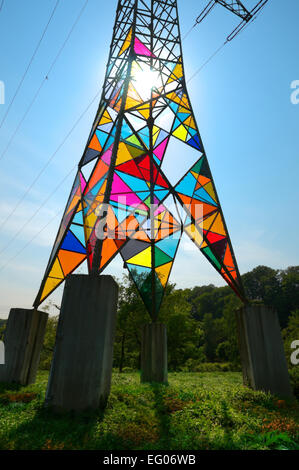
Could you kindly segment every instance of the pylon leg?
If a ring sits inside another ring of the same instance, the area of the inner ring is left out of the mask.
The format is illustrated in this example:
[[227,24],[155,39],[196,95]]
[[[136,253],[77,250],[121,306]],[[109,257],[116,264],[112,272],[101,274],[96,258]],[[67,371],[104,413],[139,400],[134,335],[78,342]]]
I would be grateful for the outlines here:
[[56,338],[56,341],[46,396],[46,405],[58,411],[80,411],[88,409],[95,409],[105,406],[110,392],[113,356],[113,347],[115,332],[118,291],[118,286],[111,276],[100,276],[72,275],[66,280]]
[[148,382],[167,383],[168,379],[167,364],[167,334],[166,325],[155,322],[150,324],[146,324],[143,329],[141,352],[141,382]]
[[32,309],[30,310],[18,308],[12,308],[10,312],[5,333],[5,337],[4,341],[5,347],[5,364],[0,366],[0,382],[15,382],[24,385],[28,385],[34,383],[36,378],[45,331],[48,317],[47,313]]
[[249,386],[255,390],[262,390],[286,398],[292,398],[292,393],[282,339],[278,318],[275,310],[264,305],[256,304],[248,304],[237,311],[237,318],[238,332],[244,384]]

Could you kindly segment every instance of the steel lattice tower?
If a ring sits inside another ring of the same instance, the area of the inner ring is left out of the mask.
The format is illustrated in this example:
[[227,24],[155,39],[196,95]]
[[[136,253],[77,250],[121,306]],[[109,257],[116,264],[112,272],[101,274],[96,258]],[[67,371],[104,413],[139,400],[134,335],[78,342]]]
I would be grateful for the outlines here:
[[[87,260],[90,276],[100,274],[117,254],[121,255],[153,320],[156,320],[183,231],[187,234],[235,292],[244,300],[242,284],[226,225],[206,155],[187,91],[183,62],[177,4],[177,0],[119,0],[102,95],[99,106],[78,170],[41,286],[34,304],[35,308],[82,263]],[[194,163],[190,170],[173,186],[163,171],[163,161],[170,139],[178,139],[194,150]],[[171,213],[169,209],[171,203],[182,207],[185,217]]]

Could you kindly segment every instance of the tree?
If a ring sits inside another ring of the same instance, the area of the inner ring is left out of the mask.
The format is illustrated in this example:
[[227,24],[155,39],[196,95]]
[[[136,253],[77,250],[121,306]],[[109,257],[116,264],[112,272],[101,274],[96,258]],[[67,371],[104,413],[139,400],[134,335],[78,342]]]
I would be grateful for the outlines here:
[[201,323],[204,335],[203,337],[204,343],[204,351],[208,361],[213,362],[216,357],[216,350],[217,346],[221,341],[223,337],[221,329],[221,320],[217,319],[213,319],[213,315],[210,313],[206,313],[204,316],[202,323]]
[[243,275],[242,277],[247,295],[250,300],[260,300],[266,305],[271,306],[277,311],[281,327],[284,328],[287,326],[288,318],[291,311],[299,307],[299,267],[290,267],[284,270],[275,270],[265,266],[258,266],[250,272]]
[[150,320],[147,312],[132,280],[128,275],[124,275],[122,281],[118,281],[120,287],[119,292],[119,297],[116,334],[114,349],[114,365],[118,367],[121,373],[124,367],[140,368],[140,354],[142,327],[144,324]]
[[191,314],[191,306],[188,300],[188,292],[181,290],[176,290],[173,284],[167,293],[160,314],[160,321],[166,324],[167,328],[168,346],[168,363],[171,370],[176,370],[183,366],[188,359],[198,359],[203,352],[199,349],[203,335],[200,323],[193,318]]
[[208,313],[211,309],[212,305],[214,307],[213,299],[211,296],[215,290],[215,285],[211,284],[207,286],[196,286],[192,289],[187,289],[187,298],[191,306],[191,314],[194,318],[198,320],[202,320],[205,313]]
[[[227,361],[234,364],[238,364],[240,360],[236,325],[235,310],[241,306],[241,302],[228,287],[217,287],[213,285],[197,286],[191,289],[176,289],[175,284],[169,284],[166,289],[158,320],[167,325],[169,369],[178,370],[186,365],[188,361],[196,365],[204,361]],[[242,276],[248,297],[261,301],[277,310],[281,324],[284,329],[283,334],[288,358],[291,354],[290,343],[295,339],[299,339],[299,267],[290,267],[284,270],[275,270],[265,266],[259,266]],[[118,283],[120,287],[119,296],[116,335],[114,349],[114,365],[121,373],[126,367],[140,369],[141,338],[143,325],[152,321],[130,276],[126,275]],[[47,326],[44,346],[42,351],[41,364],[42,368],[49,368],[54,347],[57,323],[57,317],[50,317]],[[144,280],[135,276],[135,280],[142,285]],[[4,328],[0,321],[0,335]],[[46,305],[45,310],[49,309],[51,305]]]
[[299,267],[298,266],[294,267],[288,267],[287,269],[278,271],[278,278],[280,282],[281,288],[281,294],[277,302],[277,308],[280,321],[282,328],[286,327],[288,323],[288,319],[290,312],[294,312],[295,310],[299,308]]
[[[191,289],[176,289],[174,284],[169,284],[167,288],[160,313],[159,320],[167,325],[168,333],[168,352],[170,369],[180,369],[188,360],[201,361],[227,361],[236,364],[240,362],[235,313],[236,309],[241,306],[241,302],[228,287],[216,287],[212,285],[202,286],[196,286]],[[242,276],[247,294],[249,299],[261,301],[277,310],[282,327],[286,327],[290,312],[299,308],[299,267],[291,267],[284,270],[275,270],[266,266],[259,266]],[[115,348],[115,363],[121,371],[124,366],[136,368],[140,366],[140,356],[141,334],[143,325],[151,320],[133,283],[129,278],[125,276],[120,289],[120,297]]]
[[[199,352],[198,348],[202,334],[199,323],[190,315],[191,307],[187,299],[187,292],[180,290],[175,290],[175,284],[168,284],[165,291],[163,303],[159,315],[159,321],[166,324],[168,332],[168,347],[169,367],[172,369],[177,369],[189,358],[196,358]],[[151,321],[133,282],[128,276],[124,276],[123,280],[120,287],[120,293],[118,313],[116,338],[114,352],[114,365],[118,367],[120,372],[126,367],[140,368],[140,360],[141,338],[143,325]]]
[[262,301],[267,305],[272,305],[278,298],[280,294],[280,285],[278,277],[277,278],[278,271],[273,269],[266,266],[258,266],[251,271],[243,275],[242,278],[248,299],[253,300],[258,300]]
[[233,293],[225,297],[225,306],[223,311],[222,324],[223,337],[226,339],[218,345],[216,352],[217,359],[220,361],[226,360],[234,364],[240,364],[239,348],[237,334],[236,310],[242,306],[241,302]]
[[6,320],[0,320],[0,341],[3,341],[4,339],[4,334],[6,327]]
[[58,316],[48,318],[46,329],[43,346],[42,348],[40,360],[40,369],[45,370],[49,370],[51,365],[52,357],[54,350],[55,343],[56,337],[56,333],[58,322]]

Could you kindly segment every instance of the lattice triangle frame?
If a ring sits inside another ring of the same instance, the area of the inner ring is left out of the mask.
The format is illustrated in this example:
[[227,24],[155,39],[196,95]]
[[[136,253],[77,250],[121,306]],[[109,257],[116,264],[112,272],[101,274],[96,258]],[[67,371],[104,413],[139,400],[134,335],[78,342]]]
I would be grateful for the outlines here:
[[[183,232],[185,232],[240,298],[244,300],[244,293],[238,268],[211,172],[186,87],[178,17],[177,0],[119,0],[103,90],[98,111],[91,130],[52,251],[34,306],[38,307],[82,262],[87,261],[90,275],[97,275],[103,271],[116,255],[120,254],[153,320],[157,319],[159,310]],[[194,163],[188,172],[173,186],[163,171],[163,161],[170,139],[178,139],[193,149],[195,154]],[[170,200],[174,208],[181,207],[184,217],[177,211],[176,217],[169,209]],[[104,236],[99,238],[99,228],[104,229]]]

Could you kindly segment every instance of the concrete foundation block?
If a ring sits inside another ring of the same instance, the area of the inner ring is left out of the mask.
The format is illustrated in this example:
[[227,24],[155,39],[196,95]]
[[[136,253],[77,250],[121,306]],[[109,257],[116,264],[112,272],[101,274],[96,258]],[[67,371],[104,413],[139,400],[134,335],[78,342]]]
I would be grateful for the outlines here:
[[111,276],[71,275],[66,279],[56,337],[56,341],[46,395],[46,405],[57,411],[81,411],[105,406],[110,392],[113,358],[113,346],[115,334],[118,294],[118,285]]
[[166,325],[159,323],[152,323],[150,324],[146,324],[143,329],[141,349],[141,382],[147,382],[168,383],[167,351],[167,334]]
[[282,338],[277,314],[274,309],[260,304],[247,304],[236,312],[240,352],[243,372],[243,383],[255,390],[262,390],[286,398],[293,398],[289,377]]
[[31,309],[12,308],[10,312],[4,337],[5,353],[5,364],[0,366],[0,382],[14,382],[23,385],[28,385],[34,383],[36,378],[45,332],[48,317],[47,313]]

